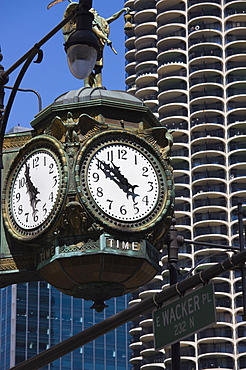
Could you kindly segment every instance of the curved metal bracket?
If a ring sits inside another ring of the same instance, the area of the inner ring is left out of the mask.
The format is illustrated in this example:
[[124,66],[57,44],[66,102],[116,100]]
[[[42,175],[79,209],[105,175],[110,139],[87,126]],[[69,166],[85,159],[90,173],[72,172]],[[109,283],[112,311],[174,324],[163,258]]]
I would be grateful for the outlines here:
[[[0,130],[0,147],[1,149],[3,145],[4,135],[6,128],[8,120],[12,106],[14,100],[19,87],[22,80],[26,72],[26,71],[36,55],[37,54],[39,54],[40,50],[41,49],[34,49],[24,64],[15,82],[6,106],[6,108],[3,115]],[[0,153],[0,170],[3,169],[2,157],[2,153]]]

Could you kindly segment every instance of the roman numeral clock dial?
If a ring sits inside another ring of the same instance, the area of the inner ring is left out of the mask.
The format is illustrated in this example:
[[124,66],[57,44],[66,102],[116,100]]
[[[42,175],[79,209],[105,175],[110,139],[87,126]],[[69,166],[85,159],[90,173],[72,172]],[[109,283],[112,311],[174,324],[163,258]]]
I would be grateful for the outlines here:
[[64,199],[67,178],[66,173],[67,169],[65,157],[62,154],[62,148],[60,143],[54,138],[43,135],[33,139],[22,148],[10,166],[9,172],[6,178],[5,186],[3,191],[4,195],[3,200],[3,213],[5,224],[12,235],[17,239],[26,240],[35,238],[45,232],[55,218]]
[[151,227],[163,211],[166,200],[166,178],[164,169],[154,152],[153,148],[149,147],[146,142],[129,133],[122,138],[115,131],[114,133],[100,134],[83,150],[79,157],[77,169],[79,167],[78,176],[79,180],[78,187],[80,195],[83,199],[89,212],[102,224],[107,228],[117,231],[128,232],[139,232],[144,228]]

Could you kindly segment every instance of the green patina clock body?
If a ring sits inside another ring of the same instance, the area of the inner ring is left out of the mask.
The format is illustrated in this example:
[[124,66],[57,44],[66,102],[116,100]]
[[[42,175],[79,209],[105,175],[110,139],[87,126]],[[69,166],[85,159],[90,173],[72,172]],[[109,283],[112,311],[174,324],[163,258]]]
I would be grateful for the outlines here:
[[4,148],[5,176],[2,194],[2,216],[6,238],[2,244],[2,257],[0,261],[1,287],[20,281],[45,280],[64,293],[74,296],[94,301],[96,309],[101,310],[104,306],[103,301],[129,292],[149,282],[159,271],[159,251],[163,246],[167,232],[171,223],[174,209],[174,184],[170,156],[172,137],[170,133],[138,98],[124,92],[109,92],[103,88],[85,88],[64,94],[51,105],[39,113],[32,123],[34,130],[29,135],[27,140],[19,145],[16,141],[17,136],[6,136]]

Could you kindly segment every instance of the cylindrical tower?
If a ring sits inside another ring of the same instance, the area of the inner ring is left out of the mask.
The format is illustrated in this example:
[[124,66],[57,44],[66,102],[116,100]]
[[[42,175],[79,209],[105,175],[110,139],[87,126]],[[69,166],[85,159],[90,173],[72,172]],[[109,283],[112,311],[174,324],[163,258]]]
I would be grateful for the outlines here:
[[[238,225],[236,211],[238,202],[246,204],[246,22],[246,1],[214,0],[209,1],[195,0],[129,0],[124,3],[131,8],[132,22],[133,27],[126,30],[126,83],[128,91],[136,94],[157,116],[163,125],[173,130],[174,142],[172,150],[172,161],[176,188],[175,215],[179,232],[187,239],[199,242],[209,242],[219,246],[211,248],[200,245],[183,245],[179,251],[179,264],[183,273],[196,272],[224,259],[232,254],[218,245],[239,245]],[[242,320],[243,304],[240,271],[230,271],[214,279],[217,316],[217,324],[194,335],[181,342],[181,369],[208,369],[241,370],[246,369],[246,323]],[[131,361],[132,369],[163,369],[171,369],[171,354],[170,347],[156,353],[153,348],[152,321],[151,316],[134,321],[131,331],[132,339],[130,347],[133,351]],[[135,294],[131,304],[156,291],[156,280],[164,289],[169,283],[169,274],[167,262],[167,252],[164,245],[160,258],[162,266],[162,280],[157,277],[153,284],[143,288],[139,294]]]

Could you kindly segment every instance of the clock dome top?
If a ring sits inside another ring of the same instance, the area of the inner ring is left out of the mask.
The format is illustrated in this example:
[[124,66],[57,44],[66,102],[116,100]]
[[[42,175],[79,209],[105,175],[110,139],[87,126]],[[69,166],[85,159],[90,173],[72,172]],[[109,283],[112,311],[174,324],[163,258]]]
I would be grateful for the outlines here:
[[98,87],[94,88],[88,87],[84,87],[77,90],[73,90],[65,93],[55,99],[54,104],[68,104],[81,102],[85,102],[93,100],[99,100],[97,99],[104,100],[115,101],[124,103],[128,103],[143,106],[144,104],[140,99],[131,94],[124,91],[116,90],[108,90],[104,87]]
[[39,133],[43,132],[53,119],[57,116],[61,117],[62,120],[66,120],[68,112],[72,113],[75,120],[83,113],[87,114],[93,117],[100,115],[105,122],[108,119],[129,121],[129,120],[135,124],[142,122],[147,127],[152,127],[161,126],[155,115],[150,110],[139,98],[127,92],[118,90],[108,90],[104,87],[83,87],[77,90],[73,90],[65,93],[56,98],[52,104],[45,108],[35,116],[34,120],[29,124]]

